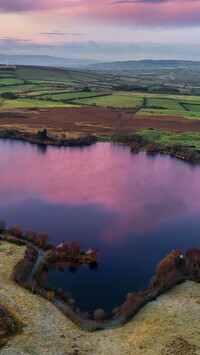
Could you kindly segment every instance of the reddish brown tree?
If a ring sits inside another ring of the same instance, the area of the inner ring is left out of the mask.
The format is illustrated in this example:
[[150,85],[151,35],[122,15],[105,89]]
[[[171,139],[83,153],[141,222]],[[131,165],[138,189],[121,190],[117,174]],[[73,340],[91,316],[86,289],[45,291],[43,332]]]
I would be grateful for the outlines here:
[[4,231],[5,231],[6,227],[6,223],[5,220],[0,220],[0,233]]
[[21,227],[17,225],[16,225],[12,227],[11,226],[10,232],[12,235],[17,237],[21,236],[23,232]]
[[157,266],[156,270],[156,274],[158,278],[174,269],[176,269],[181,260],[181,257],[182,253],[180,250],[176,250],[174,251],[173,251],[160,261]]
[[25,237],[29,240],[32,241],[36,241],[37,237],[37,233],[31,230],[27,230],[25,233]]
[[76,253],[80,253],[81,247],[81,243],[78,241],[73,241],[70,246],[69,249],[71,251],[76,254]]
[[190,274],[192,274],[197,277],[200,278],[200,248],[191,248],[186,251],[186,264],[188,271],[189,269]]
[[48,233],[44,232],[46,233],[41,233],[37,235],[37,239],[36,240],[38,244],[42,247],[46,247],[48,243],[49,238]]

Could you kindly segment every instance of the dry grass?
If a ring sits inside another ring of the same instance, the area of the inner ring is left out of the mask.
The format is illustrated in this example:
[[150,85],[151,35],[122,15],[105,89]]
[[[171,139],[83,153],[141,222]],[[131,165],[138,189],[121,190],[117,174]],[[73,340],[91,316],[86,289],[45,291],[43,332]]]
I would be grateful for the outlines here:
[[69,355],[102,355],[106,354],[113,355],[187,355],[200,354],[200,285],[196,283],[188,282],[175,288],[167,294],[160,297],[155,301],[145,306],[131,322],[122,328],[94,333],[86,333],[82,331],[69,320],[49,302],[36,295],[31,294],[14,283],[11,278],[11,270],[16,263],[23,255],[24,251],[24,247],[19,247],[11,244],[3,243],[0,246],[0,302],[12,311],[22,321],[23,325],[22,334],[13,337],[1,351],[1,355]]

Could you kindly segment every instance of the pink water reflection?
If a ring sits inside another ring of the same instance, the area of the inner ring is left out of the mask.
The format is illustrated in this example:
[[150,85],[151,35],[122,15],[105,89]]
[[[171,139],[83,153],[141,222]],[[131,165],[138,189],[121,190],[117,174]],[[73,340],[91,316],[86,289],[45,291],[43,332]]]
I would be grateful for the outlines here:
[[165,156],[150,157],[143,153],[137,154],[132,154],[127,147],[105,143],[100,143],[84,149],[60,148],[49,147],[45,153],[39,152],[36,147],[28,144],[24,145],[20,143],[10,144],[0,141],[0,154],[1,178],[0,191],[1,207],[12,205],[18,206],[31,196],[36,196],[50,204],[78,205],[93,204],[100,204],[103,210],[117,214],[118,218],[111,227],[102,230],[101,238],[109,243],[119,240],[129,233],[140,234],[180,216],[185,216],[200,210],[200,167],[191,165],[181,161]]

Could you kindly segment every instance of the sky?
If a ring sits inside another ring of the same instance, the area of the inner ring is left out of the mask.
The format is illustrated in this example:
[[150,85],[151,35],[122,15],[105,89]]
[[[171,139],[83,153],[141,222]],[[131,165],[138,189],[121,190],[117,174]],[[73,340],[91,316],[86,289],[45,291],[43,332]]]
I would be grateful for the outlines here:
[[200,60],[200,0],[98,0],[0,0],[0,54],[45,54],[63,57],[69,57],[117,60],[132,59],[146,59],[150,58],[157,59],[191,59]]

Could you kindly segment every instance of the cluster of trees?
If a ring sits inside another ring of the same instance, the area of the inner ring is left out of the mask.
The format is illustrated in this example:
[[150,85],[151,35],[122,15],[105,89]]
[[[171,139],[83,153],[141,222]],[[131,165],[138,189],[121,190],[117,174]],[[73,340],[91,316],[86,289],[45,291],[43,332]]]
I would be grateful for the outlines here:
[[92,90],[87,86],[84,87],[79,91],[84,92],[92,92]]
[[130,92],[133,91],[146,92],[148,91],[148,87],[146,87],[138,85],[132,86],[134,85],[120,84],[122,85],[113,86],[113,90],[118,91],[126,91]]
[[32,280],[28,280],[32,269],[37,259],[37,252],[32,248],[28,246],[26,249],[25,254],[23,259],[21,260],[14,266],[12,274],[13,279],[20,285],[27,289],[33,293],[38,294],[47,299],[50,300],[54,297],[54,291],[50,289],[45,289],[40,281],[40,284],[37,279]]
[[151,142],[147,144],[145,150],[149,153],[167,152],[169,154],[173,156],[177,156],[183,159],[184,159],[195,162],[199,162],[200,160],[200,152],[197,150],[191,149],[189,146],[180,144],[166,145],[154,142]]
[[157,297],[158,295],[163,293],[167,291],[177,284],[184,281],[185,279],[184,270],[185,272],[185,261],[180,250],[175,250],[177,251],[173,251],[159,262],[156,269],[156,273],[152,278],[149,285],[149,289],[152,294]]
[[65,263],[71,263],[75,265],[88,264],[95,263],[97,258],[97,254],[96,253],[97,251],[88,255],[83,251],[81,244],[79,241],[74,241],[69,245],[64,242],[63,241],[63,246],[58,248],[52,246],[51,248],[46,255],[45,263],[45,267],[46,267],[52,264],[59,263],[62,265],[63,261]]
[[156,274],[151,279],[149,287],[149,291],[153,293],[155,297],[156,296],[161,293],[165,292],[170,289],[177,284],[186,280],[192,280],[200,282],[200,248],[194,248],[186,250],[185,259],[180,250],[173,251],[158,263],[156,270]]
[[118,314],[122,313],[124,314],[124,318],[122,322],[125,323],[131,319],[148,301],[146,297],[146,293],[144,291],[141,291],[133,293],[128,293],[125,302],[119,307],[117,307],[113,309],[113,315],[115,316]]
[[153,89],[153,90],[151,89],[150,91],[158,93],[163,93],[168,94],[173,93],[171,94],[175,93],[179,94],[180,92],[181,91],[177,88],[170,86],[171,87],[164,86],[162,87],[158,87]]
[[31,230],[27,230],[24,235],[26,239],[37,244],[38,246],[42,248],[46,248],[52,245],[49,244],[49,236],[47,232],[39,233],[36,232]]
[[0,220],[0,233],[4,233],[9,234],[20,239],[29,241],[39,246],[40,248],[47,249],[52,247],[51,244],[49,244],[50,239],[48,233],[44,232],[42,233],[38,233],[32,230],[28,230],[24,232],[23,232],[22,228],[18,225],[15,225],[10,228],[11,229],[6,229],[6,221],[4,220]]
[[1,94],[1,98],[8,99],[9,100],[13,100],[18,99],[18,96],[15,94],[11,92],[5,92]]
[[96,142],[97,141],[97,137],[93,135],[89,134],[86,135],[86,136],[73,139],[70,139],[60,140],[60,145],[69,146],[85,146],[90,145]]
[[117,132],[119,133],[115,133],[112,137],[112,139],[114,142],[125,143],[131,145],[133,143],[138,143],[138,145],[142,145],[144,142],[144,138],[140,135],[136,133],[135,134],[124,132]]
[[26,287],[27,285],[28,287],[28,281],[30,273],[37,259],[37,252],[32,248],[28,246],[26,249],[25,253],[24,258],[19,261],[14,267],[12,275],[15,281],[19,284]]
[[[195,162],[200,162],[200,151],[198,150],[193,149],[187,145],[183,144],[180,144],[176,143],[171,145],[167,145],[154,141],[150,141],[146,138],[136,133],[134,134],[123,132],[121,133],[117,133],[112,136],[112,140],[115,142],[123,143],[129,145],[131,151],[138,151],[142,148],[144,148],[147,153],[167,153],[173,156],[177,156],[183,159],[184,159]],[[151,128],[149,128],[149,130],[154,130]]]
[[76,138],[72,139],[67,139],[63,137],[62,139],[57,138],[49,137],[46,129],[41,130],[43,131],[38,131],[37,134],[25,132],[21,132],[17,130],[15,130],[8,129],[0,132],[0,138],[12,138],[18,140],[22,140],[27,141],[32,143],[48,145],[61,146],[78,146],[78,147],[91,145],[97,141],[97,137],[93,135],[89,134],[87,134],[83,137]]
[[187,280],[192,280],[200,283],[200,248],[193,248],[187,250],[184,258],[181,251],[177,250],[173,251],[159,262],[156,268],[156,274],[152,278],[149,285],[148,290],[144,292],[142,291],[134,293],[128,293],[126,300],[121,306],[113,309],[113,314],[116,315],[122,312],[124,313],[125,317],[123,321],[124,323],[134,316],[145,304],[152,300],[157,298],[160,295],[166,292],[176,285]]

